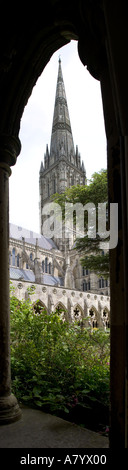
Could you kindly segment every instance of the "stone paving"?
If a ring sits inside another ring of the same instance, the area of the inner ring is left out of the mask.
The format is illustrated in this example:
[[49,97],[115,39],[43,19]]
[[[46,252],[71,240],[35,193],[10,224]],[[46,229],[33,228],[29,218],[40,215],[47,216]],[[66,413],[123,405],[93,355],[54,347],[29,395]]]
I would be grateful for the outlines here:
[[41,411],[25,407],[22,407],[22,416],[20,420],[14,423],[0,426],[0,448],[29,448],[27,449],[36,448],[84,448],[109,448],[109,443],[108,438],[101,435],[90,430],[85,429],[77,425]]

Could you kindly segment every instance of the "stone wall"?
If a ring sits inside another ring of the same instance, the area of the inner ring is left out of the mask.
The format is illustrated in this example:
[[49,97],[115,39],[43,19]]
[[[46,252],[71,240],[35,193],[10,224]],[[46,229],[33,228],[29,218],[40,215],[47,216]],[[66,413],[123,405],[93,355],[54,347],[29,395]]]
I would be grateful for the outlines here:
[[[92,293],[82,292],[78,290],[74,289],[69,289],[62,287],[56,287],[47,285],[33,284],[24,281],[20,282],[13,279],[12,283],[15,289],[15,296],[21,300],[29,297],[34,305],[36,304],[37,300],[39,300],[42,307],[43,305],[49,314],[57,309],[60,314],[65,317],[70,321],[79,320],[85,320],[87,325],[92,324],[93,327],[101,327],[105,328],[110,326],[110,298],[106,296],[98,295]],[[32,294],[28,294],[28,288],[32,287],[32,285],[35,290]]]

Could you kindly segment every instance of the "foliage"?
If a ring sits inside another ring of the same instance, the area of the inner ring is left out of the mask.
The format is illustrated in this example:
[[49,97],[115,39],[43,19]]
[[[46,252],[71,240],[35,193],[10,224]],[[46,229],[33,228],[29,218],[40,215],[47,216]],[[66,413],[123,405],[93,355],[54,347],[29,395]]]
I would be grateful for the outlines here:
[[32,303],[29,300],[25,301],[19,301],[13,294],[10,299],[11,313],[11,358],[12,388],[18,399],[21,402],[40,407],[44,410],[57,414],[61,411],[68,413],[78,405],[87,408],[99,404],[108,406],[109,398],[109,334],[103,331],[98,330],[90,331],[90,329],[81,328],[77,323],[71,324],[62,320],[57,313],[47,314],[42,307],[40,314],[34,314]]
[[[63,218],[64,220],[65,212],[65,203],[70,202],[74,204],[77,203],[81,203],[83,206],[88,203],[92,203],[95,204],[96,210],[96,214],[97,230],[98,228],[98,203],[106,202],[106,209],[108,196],[107,191],[107,170],[102,170],[98,173],[93,174],[89,185],[83,186],[78,185],[67,188],[63,194],[56,193],[52,198],[56,202],[60,205],[62,210]],[[96,229],[96,238],[93,239],[88,237],[86,234],[88,226],[88,219],[87,212],[85,212],[84,224],[85,230],[85,236],[81,238],[76,239],[75,247],[82,255],[82,264],[86,269],[90,269],[100,275],[104,275],[104,277],[109,277],[109,253],[107,252],[103,253],[99,246],[99,242],[105,239],[100,238]],[[105,227],[108,229],[108,220]],[[75,214],[74,216],[74,226],[75,224]],[[91,254],[91,259],[89,258]]]

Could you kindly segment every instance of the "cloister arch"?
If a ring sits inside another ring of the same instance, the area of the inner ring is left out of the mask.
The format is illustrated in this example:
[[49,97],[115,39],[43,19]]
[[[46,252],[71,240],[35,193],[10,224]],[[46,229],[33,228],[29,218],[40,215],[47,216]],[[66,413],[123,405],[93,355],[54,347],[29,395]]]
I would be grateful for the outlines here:
[[21,148],[19,137],[20,122],[26,103],[37,80],[51,56],[60,47],[66,44],[72,39],[78,39],[78,48],[80,59],[94,77],[100,80],[101,84],[107,144],[109,201],[118,203],[119,217],[118,246],[110,252],[111,328],[111,436],[110,441],[111,447],[118,448],[128,447],[128,432],[127,428],[128,362],[127,348],[128,336],[128,291],[127,287],[128,277],[128,247],[127,243],[128,235],[128,163],[128,122],[127,118],[128,92],[128,71],[126,67],[127,46],[128,42],[127,21],[127,2],[102,0],[101,1],[81,0],[72,1],[48,0],[45,5],[45,14],[42,15],[42,3],[33,9],[21,9],[20,16],[13,3],[2,3],[2,18],[0,34],[1,38],[0,107],[0,227],[0,244],[1,260],[0,283],[0,329],[1,333],[0,350],[1,357],[0,410],[0,422],[10,422],[19,418],[20,414],[16,399],[11,394],[10,378],[9,299],[8,250],[8,180],[11,173],[10,166],[14,165]]
[[110,313],[109,309],[105,306],[103,310],[102,315],[103,323],[105,328],[110,328]]
[[66,321],[70,320],[68,318],[68,313],[66,308],[62,302],[60,301],[58,302],[57,302],[54,308],[54,312],[55,312],[59,315],[62,320],[66,320]]
[[89,321],[92,328],[98,328],[99,325],[98,318],[99,317],[98,312],[94,306],[92,305],[89,309],[89,315],[90,319]]
[[43,308],[45,312],[48,313],[48,310],[45,304],[39,299],[40,300],[38,300],[35,302],[33,304],[34,313],[36,314],[40,314]]
[[82,321],[84,314],[82,307],[77,303],[76,303],[74,307],[73,305],[73,320],[80,322],[82,322]]

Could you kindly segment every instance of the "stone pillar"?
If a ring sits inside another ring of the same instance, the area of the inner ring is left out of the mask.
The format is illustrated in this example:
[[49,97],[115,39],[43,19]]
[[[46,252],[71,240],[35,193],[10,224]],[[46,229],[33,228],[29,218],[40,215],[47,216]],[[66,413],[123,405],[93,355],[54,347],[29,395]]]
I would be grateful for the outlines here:
[[12,422],[20,418],[21,414],[16,398],[11,393],[11,384],[10,361],[10,308],[9,285],[9,181],[9,177],[11,173],[10,165],[15,163],[16,159],[16,156],[19,152],[15,150],[19,148],[18,141],[14,138],[5,136],[0,138],[0,262],[0,333],[0,424],[4,424]]
[[108,179],[109,195],[109,202],[118,203],[118,246],[110,251],[110,294],[111,316],[111,360],[110,383],[110,446],[112,449],[117,448],[125,448],[126,442],[126,426],[127,420],[126,397],[126,380],[125,343],[126,334],[125,327],[125,286],[124,271],[125,257],[124,235],[123,224],[123,212],[122,214],[123,202],[122,198],[123,192],[123,188],[121,175],[122,171],[121,166],[121,152],[119,135],[116,123],[113,99],[112,86],[109,75],[107,67],[102,74],[101,84],[107,140]]
[[[126,46],[128,42],[127,17],[127,2],[122,2],[114,0],[110,2],[103,0],[103,6],[105,19],[106,41],[106,48],[109,67],[114,106],[118,132],[119,146],[118,144],[119,151],[113,141],[109,139],[109,147],[108,154],[111,159],[113,193],[116,193],[118,185],[120,193],[119,216],[119,238],[118,247],[116,254],[118,249],[118,257],[111,254],[111,266],[114,286],[113,267],[115,271],[115,282],[114,291],[111,295],[114,302],[114,294],[116,299],[115,306],[113,301],[113,310],[111,318],[111,384],[112,410],[111,414],[112,420],[112,429],[110,442],[111,447],[120,448],[128,448],[128,151],[127,147],[128,133],[128,120],[127,116],[128,102],[128,70],[126,66]],[[120,175],[116,172],[115,157],[120,167]],[[114,179],[113,176],[114,165],[116,173]]]
[[66,270],[64,282],[65,287],[69,288],[70,289],[76,288],[75,287],[74,278],[70,265],[70,260],[69,255],[67,255],[66,266]]
[[36,246],[35,261],[34,269],[35,277],[35,281],[37,284],[41,284],[41,269],[40,264],[39,251],[38,240],[36,237]]

